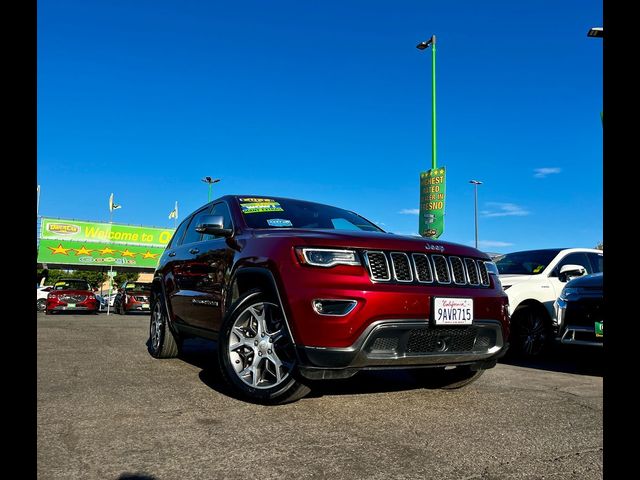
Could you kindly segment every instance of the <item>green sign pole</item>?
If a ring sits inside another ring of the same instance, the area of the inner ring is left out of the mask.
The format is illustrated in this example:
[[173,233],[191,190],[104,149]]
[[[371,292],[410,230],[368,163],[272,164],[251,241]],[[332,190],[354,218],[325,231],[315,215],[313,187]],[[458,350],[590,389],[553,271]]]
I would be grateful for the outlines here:
[[432,35],[431,41],[432,45],[432,169],[437,169],[436,154],[436,36]]

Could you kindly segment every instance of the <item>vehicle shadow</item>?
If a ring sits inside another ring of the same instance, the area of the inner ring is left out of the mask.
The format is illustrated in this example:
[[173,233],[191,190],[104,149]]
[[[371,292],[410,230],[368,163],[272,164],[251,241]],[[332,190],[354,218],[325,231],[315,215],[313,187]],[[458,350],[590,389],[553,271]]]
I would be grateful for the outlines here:
[[[413,375],[411,369],[395,369],[393,370],[363,371],[348,379],[313,381],[307,381],[312,391],[306,398],[320,397],[326,395],[354,395],[400,391],[406,391],[433,387],[427,382],[419,379]],[[219,371],[215,342],[202,339],[188,339],[184,341],[179,358],[184,361],[201,369],[199,377],[207,386],[222,394],[235,397],[234,393],[226,384]]]
[[500,363],[529,368],[565,373],[594,376],[603,376],[604,372],[604,355],[601,347],[594,347],[570,345],[553,344],[548,350],[538,358],[528,358],[520,357],[510,352],[500,361]]

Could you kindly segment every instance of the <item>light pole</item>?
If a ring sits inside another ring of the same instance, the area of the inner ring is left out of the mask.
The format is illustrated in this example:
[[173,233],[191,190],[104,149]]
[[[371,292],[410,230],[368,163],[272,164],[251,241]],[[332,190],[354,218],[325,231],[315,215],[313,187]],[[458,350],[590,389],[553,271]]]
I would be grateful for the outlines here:
[[[587,33],[587,37],[592,37],[603,38],[603,27],[592,27]],[[601,122],[603,125],[603,112],[601,112]]]
[[475,247],[477,250],[478,246],[478,220],[477,199],[477,186],[481,184],[482,184],[482,182],[477,180],[471,180],[468,182],[474,185],[475,195],[474,207],[475,217]]
[[432,47],[432,169],[437,169],[436,156],[436,36],[432,35],[430,39],[420,43],[415,47],[420,50],[424,50],[430,46]]
[[208,184],[208,202],[210,202],[211,190],[212,184],[220,181],[220,179],[212,179],[212,177],[208,176],[207,176],[203,178],[202,179],[203,182]]

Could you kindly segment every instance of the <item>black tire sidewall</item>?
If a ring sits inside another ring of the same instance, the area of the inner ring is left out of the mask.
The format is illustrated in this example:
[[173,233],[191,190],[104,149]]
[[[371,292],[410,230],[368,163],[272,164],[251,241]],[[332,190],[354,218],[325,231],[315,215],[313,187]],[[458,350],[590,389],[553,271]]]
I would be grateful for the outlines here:
[[[149,329],[149,343],[148,350],[151,355],[156,358],[160,358],[166,338],[166,330],[170,328],[168,324],[168,314],[164,302],[164,298],[161,292],[158,292],[155,297],[155,300],[151,310]],[[154,321],[153,314],[156,304],[158,304],[162,315],[162,323],[160,329],[160,339],[157,350],[154,350],[151,333],[151,327]]]
[[297,388],[300,384],[295,375],[295,368],[289,374],[289,378],[284,382],[271,388],[263,389],[254,388],[248,385],[239,378],[231,362],[228,352],[229,340],[232,328],[239,315],[249,306],[265,302],[277,304],[281,310],[281,305],[258,290],[252,290],[242,295],[234,305],[230,308],[230,312],[223,321],[218,342],[218,360],[222,376],[242,398],[261,403],[263,402],[276,403],[281,399],[288,397],[291,392]]

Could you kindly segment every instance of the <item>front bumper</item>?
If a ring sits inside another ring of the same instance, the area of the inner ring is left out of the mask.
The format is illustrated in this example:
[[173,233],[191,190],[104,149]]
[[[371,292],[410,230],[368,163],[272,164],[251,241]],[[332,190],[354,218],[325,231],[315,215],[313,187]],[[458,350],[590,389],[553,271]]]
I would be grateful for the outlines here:
[[99,310],[97,305],[93,306],[81,306],[69,307],[65,305],[57,305],[57,306],[49,308],[47,308],[47,310],[52,311],[95,311]]
[[476,320],[469,326],[438,327],[423,319],[403,320],[382,320],[374,322],[362,333],[354,344],[346,348],[334,348],[298,346],[297,351],[300,364],[299,371],[302,376],[311,379],[348,378],[360,370],[421,367],[441,367],[455,365],[470,365],[474,368],[484,369],[493,367],[498,359],[506,353],[508,346],[503,337],[501,323],[496,320]]

